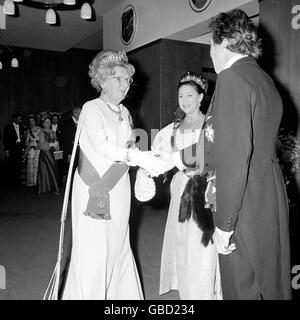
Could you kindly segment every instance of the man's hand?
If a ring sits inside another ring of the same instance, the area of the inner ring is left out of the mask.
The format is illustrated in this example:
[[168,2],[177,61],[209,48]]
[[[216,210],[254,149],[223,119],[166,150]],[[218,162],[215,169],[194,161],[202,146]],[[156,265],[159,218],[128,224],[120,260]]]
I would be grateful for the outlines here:
[[233,243],[230,244],[230,239],[233,233],[233,231],[229,232],[226,232],[221,230],[216,227],[215,226],[215,231],[213,236],[214,244],[219,254],[227,255],[229,254],[236,249],[236,245]]

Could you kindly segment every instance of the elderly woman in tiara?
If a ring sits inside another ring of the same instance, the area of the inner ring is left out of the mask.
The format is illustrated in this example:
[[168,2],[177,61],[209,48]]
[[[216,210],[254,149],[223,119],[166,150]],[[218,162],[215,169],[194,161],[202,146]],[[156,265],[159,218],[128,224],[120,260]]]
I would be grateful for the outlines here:
[[[92,86],[100,93],[99,97],[84,104],[80,115],[74,145],[78,140],[79,150],[79,163],[74,175],[72,194],[72,248],[70,264],[63,292],[62,299],[114,300],[125,299],[135,300],[144,299],[139,277],[129,241],[129,221],[131,194],[128,170],[129,166],[141,166],[155,177],[165,171],[164,162],[155,157],[151,151],[143,152],[133,147],[131,142],[132,130],[132,121],[129,111],[121,102],[126,96],[132,82],[132,77],[135,71],[134,65],[130,64],[124,51],[104,50],[96,55],[89,67],[89,74]],[[72,161],[76,150],[76,145],[73,149],[69,174],[72,170]]]
[[222,299],[218,258],[217,252],[212,241],[212,237],[214,230],[212,211],[205,206],[205,192],[207,185],[207,179],[204,169],[203,149],[204,145],[202,125],[205,117],[200,108],[208,86],[207,81],[203,76],[190,72],[184,75],[179,79],[178,90],[178,99],[179,107],[176,112],[174,122],[162,129],[156,136],[151,149],[164,159],[170,168],[174,167],[173,154],[200,140],[201,156],[197,170],[190,171],[186,170],[178,171],[174,174],[170,186],[171,198],[165,230],[161,260],[160,285],[159,295],[165,294],[171,290],[179,290],[179,295],[181,299],[207,300]]

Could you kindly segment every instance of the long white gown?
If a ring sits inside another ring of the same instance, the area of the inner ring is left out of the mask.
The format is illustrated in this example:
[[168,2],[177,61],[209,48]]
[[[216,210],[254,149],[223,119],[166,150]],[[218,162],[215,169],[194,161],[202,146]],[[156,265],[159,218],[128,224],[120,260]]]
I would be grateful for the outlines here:
[[[129,241],[129,221],[131,194],[129,176],[127,171],[122,177],[115,187],[109,192],[110,196],[111,220],[96,220],[84,215],[89,196],[88,191],[88,186],[84,183],[76,170],[74,177],[72,196],[72,251],[70,265],[62,300],[118,300],[122,299],[135,300],[143,299],[143,295],[139,277]],[[123,120],[120,124],[117,115],[106,106],[101,99],[95,99],[84,104],[78,123],[82,122],[82,128],[79,140],[80,147],[101,176],[109,167],[115,161],[121,160],[125,145],[131,133],[128,110],[122,105],[122,116]]]
[[[214,245],[210,242],[206,248],[201,242],[203,232],[201,230],[193,219],[183,222],[178,221],[180,202],[181,196],[185,188],[188,178],[182,171],[178,171],[173,177],[170,186],[171,198],[165,230],[161,258],[160,285],[159,294],[161,295],[173,290],[179,290],[180,298],[186,300],[221,300],[222,296],[221,283],[219,267],[218,254]],[[172,151],[170,140],[173,128],[173,122],[160,131],[155,138],[151,148],[158,154],[160,149]],[[195,131],[189,130],[185,130],[183,134],[180,129],[176,131],[175,144],[178,150],[183,149],[198,141],[200,133],[200,129]],[[203,134],[201,140],[203,150]]]

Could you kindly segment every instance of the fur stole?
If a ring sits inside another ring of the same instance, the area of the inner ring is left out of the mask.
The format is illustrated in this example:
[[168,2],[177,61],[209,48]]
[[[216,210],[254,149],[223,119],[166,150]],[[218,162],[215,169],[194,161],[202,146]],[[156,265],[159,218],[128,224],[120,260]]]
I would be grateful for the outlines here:
[[205,192],[207,185],[207,173],[202,175],[195,175],[190,178],[187,183],[181,198],[179,213],[179,222],[183,222],[190,219],[191,215],[198,226],[203,232],[201,243],[206,247],[210,241],[213,243],[212,237],[215,229],[214,224],[213,217],[213,213],[210,208],[205,208]]

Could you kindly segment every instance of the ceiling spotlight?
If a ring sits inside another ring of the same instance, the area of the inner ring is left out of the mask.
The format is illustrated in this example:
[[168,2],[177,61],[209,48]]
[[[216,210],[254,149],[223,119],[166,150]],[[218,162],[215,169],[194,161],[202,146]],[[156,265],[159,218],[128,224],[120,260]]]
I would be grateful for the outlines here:
[[76,0],[63,0],[63,3],[67,5],[75,5],[76,4]]
[[14,2],[18,3],[22,5],[37,9],[42,9],[47,10],[45,19],[47,24],[56,24],[56,16],[58,11],[65,11],[76,10],[81,9],[80,14],[82,19],[92,19],[92,8],[90,4],[91,0],[31,0],[5,0],[3,5],[4,9],[3,10],[4,14],[11,15],[15,15],[15,6]]
[[[0,37],[0,42],[2,42],[4,46],[9,52],[9,53],[12,57],[11,64],[12,67],[18,67],[18,61],[15,57],[13,51],[7,43],[4,38],[1,37],[1,34]],[[0,54],[5,54],[5,51],[4,50],[0,50]],[[3,69],[3,66],[1,60],[0,63],[0,69]]]
[[11,0],[5,0],[3,6],[3,13],[7,15],[14,15],[15,13],[15,6],[13,1]]
[[87,2],[86,2],[82,5],[81,10],[81,18],[84,19],[91,19],[92,15],[92,10],[90,4]]
[[14,57],[11,62],[11,67],[17,68],[18,66],[18,60]]
[[47,10],[45,18],[45,22],[48,24],[56,24],[56,14],[54,10],[54,9],[51,8]]

